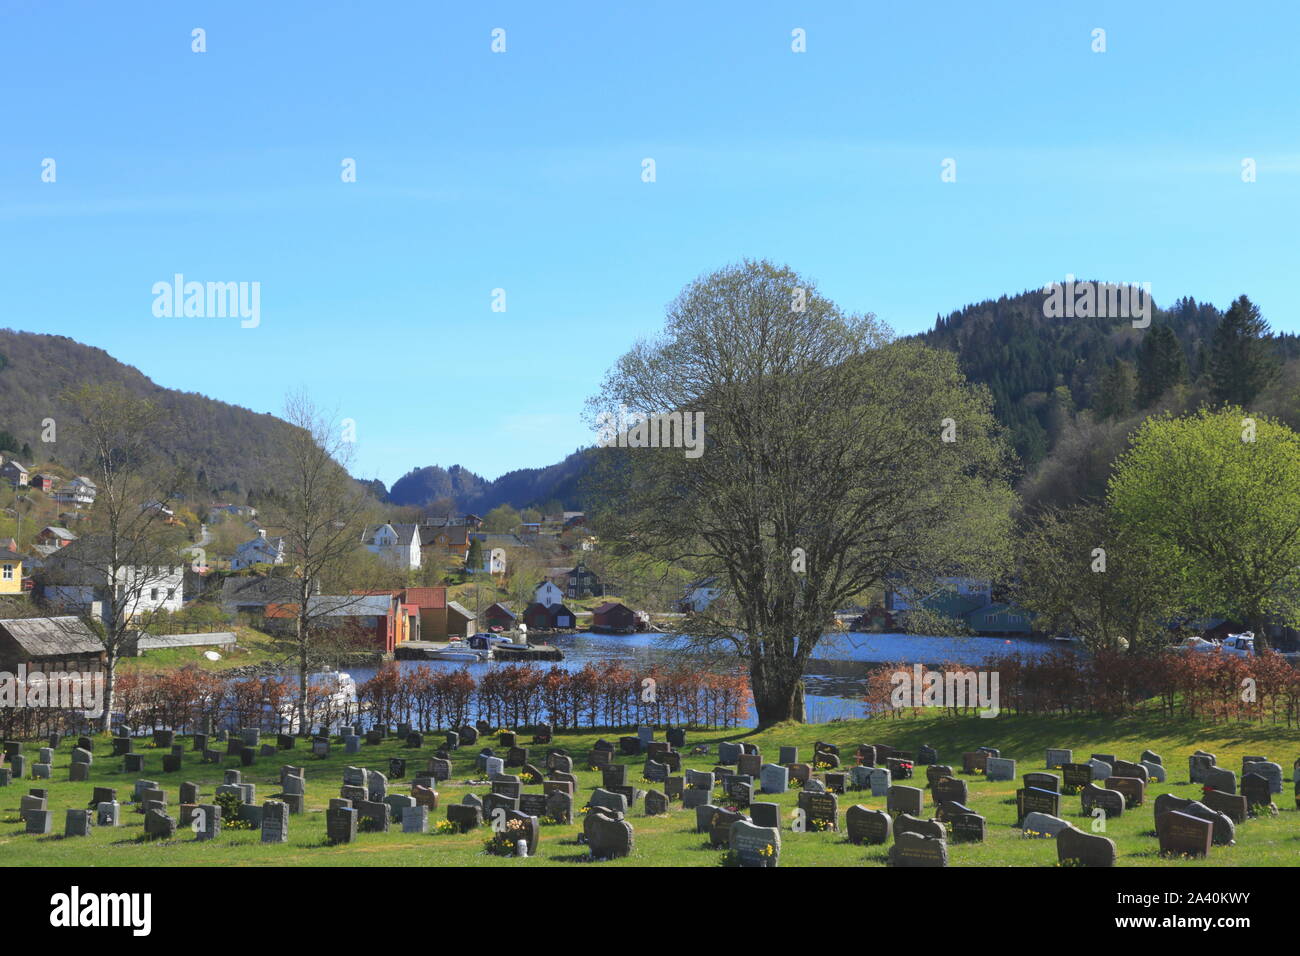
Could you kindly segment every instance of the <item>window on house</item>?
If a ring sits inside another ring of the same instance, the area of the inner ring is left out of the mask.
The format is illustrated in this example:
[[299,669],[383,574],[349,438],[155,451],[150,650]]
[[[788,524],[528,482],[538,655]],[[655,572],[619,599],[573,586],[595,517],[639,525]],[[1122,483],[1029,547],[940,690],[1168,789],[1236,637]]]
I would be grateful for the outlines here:
[[4,564],[2,571],[4,580],[13,580],[14,576],[14,566],[11,564]]
[[158,588],[152,588],[150,592],[150,601],[157,601],[160,593]]
[[167,591],[167,600],[172,600],[175,596],[175,588],[169,588]]

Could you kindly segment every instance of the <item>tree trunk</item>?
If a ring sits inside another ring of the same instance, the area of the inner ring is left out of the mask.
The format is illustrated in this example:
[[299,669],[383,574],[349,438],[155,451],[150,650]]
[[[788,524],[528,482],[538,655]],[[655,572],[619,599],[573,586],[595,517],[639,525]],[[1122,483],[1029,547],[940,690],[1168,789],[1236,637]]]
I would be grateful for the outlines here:
[[1247,623],[1248,627],[1255,634],[1255,647],[1257,656],[1270,648],[1269,640],[1265,632],[1266,620],[1264,615],[1257,613],[1249,615]]
[[802,723],[806,721],[804,684],[800,675],[785,676],[769,674],[769,670],[783,671],[789,669],[776,666],[756,664],[751,666],[751,686],[760,729],[782,722],[791,721]]
[[104,711],[101,717],[101,730],[106,733],[111,732],[111,723],[114,704],[116,659],[114,655],[107,655],[104,673],[104,682],[103,703]]

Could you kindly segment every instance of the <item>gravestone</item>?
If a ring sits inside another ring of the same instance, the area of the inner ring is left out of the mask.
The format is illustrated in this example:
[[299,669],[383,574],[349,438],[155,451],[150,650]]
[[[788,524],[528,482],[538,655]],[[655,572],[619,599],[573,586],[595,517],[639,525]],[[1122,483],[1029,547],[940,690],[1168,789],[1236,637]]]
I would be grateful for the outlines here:
[[952,843],[984,842],[986,835],[986,821],[983,816],[973,812],[954,814],[947,822],[951,835]]
[[76,837],[89,836],[93,825],[93,820],[91,811],[84,809],[67,809],[65,820],[65,837]]
[[962,756],[963,764],[963,768],[962,772],[966,774],[976,774],[985,773],[989,756],[986,752],[982,750],[964,753]]
[[1249,760],[1243,762],[1243,781],[1246,774],[1253,773],[1263,777],[1267,780],[1270,794],[1277,794],[1282,792],[1283,786],[1283,771],[1281,766],[1274,762],[1263,760]]
[[792,788],[797,784],[801,786],[811,779],[812,769],[810,765],[806,763],[796,763],[788,766],[790,780]]
[[1204,773],[1216,765],[1216,760],[1214,755],[1198,750],[1189,756],[1189,779],[1191,783],[1204,783]]
[[914,832],[900,832],[895,831],[894,843],[888,854],[889,865],[897,867],[946,867],[948,863],[947,841],[941,838],[933,837]]
[[945,802],[953,802],[964,804],[969,800],[968,787],[966,781],[951,777],[941,777],[931,783],[931,796],[936,803]]
[[1017,820],[1022,822],[1030,814],[1044,814],[1054,817],[1060,816],[1060,795],[1054,791],[1030,787],[1017,790]]
[[1106,818],[1122,816],[1125,805],[1125,799],[1123,794],[1118,791],[1103,788],[1090,784],[1081,791],[1082,811],[1086,815],[1092,816],[1094,808],[1100,807],[1104,811]]
[[1036,812],[1032,812],[1026,815],[1021,823],[1022,835],[1027,837],[1054,838],[1062,830],[1072,826],[1068,822],[1054,815]]
[[709,841],[712,846],[728,846],[730,842],[730,828],[733,823],[746,819],[745,815],[737,811],[732,811],[722,808],[716,808],[708,822],[708,832]]
[[743,751],[740,744],[723,741],[718,746],[718,763],[725,766],[732,766],[736,764]]
[[634,756],[641,754],[642,743],[639,737],[625,736],[621,736],[618,741],[619,747],[619,753],[625,756]]
[[52,811],[41,809],[25,810],[22,815],[25,823],[25,833],[35,835],[51,835],[53,815]]
[[915,763],[919,765],[930,765],[939,763],[939,758],[936,750],[928,744],[923,744],[918,750],[916,756]]
[[1245,822],[1249,814],[1247,799],[1244,795],[1229,794],[1215,790],[1209,790],[1203,793],[1201,802],[1212,810],[1225,814],[1236,824]]
[[832,793],[816,793],[804,791],[798,794],[798,808],[804,811],[804,822],[806,830],[810,832],[829,829],[838,831],[838,798]]
[[427,767],[429,773],[437,782],[446,781],[451,778],[452,770],[452,764],[450,760],[438,758],[430,758]]
[[1200,772],[1200,782],[1206,786],[1226,793],[1233,794],[1237,793],[1237,776],[1234,771],[1216,766],[1202,768]]
[[767,868],[779,866],[780,848],[781,842],[779,828],[759,826],[747,820],[740,820],[732,823],[730,833],[730,848],[742,868]]
[[1156,827],[1159,844],[1159,850],[1161,854],[1196,856],[1207,856],[1212,842],[1213,834],[1213,822],[1174,810],[1156,816]]
[[1112,777],[1127,777],[1140,779],[1144,784],[1149,782],[1150,776],[1148,771],[1140,764],[1118,759],[1112,763],[1113,771]]
[[447,808],[447,819],[458,832],[464,833],[476,829],[482,825],[482,809],[479,805],[465,804],[449,804]]
[[667,814],[669,811],[669,802],[667,797],[661,792],[654,790],[650,790],[646,792],[644,807],[644,811],[646,816],[654,816]]
[[1023,775],[1022,781],[1024,787],[1050,791],[1060,793],[1061,789],[1061,778],[1054,774],[1039,772],[1031,772]]
[[116,800],[100,802],[96,807],[96,825],[103,827],[115,827],[119,825],[120,819],[120,806]]
[[1213,824],[1214,830],[1213,845],[1232,845],[1235,840],[1235,825],[1230,817],[1223,813],[1214,810],[1199,801],[1184,799],[1171,794],[1160,794],[1154,801],[1154,813],[1157,818],[1164,813],[1175,810],[1203,819],[1207,819]]
[[875,797],[887,796],[892,788],[892,777],[888,770],[881,768],[873,768],[868,779],[871,795]]
[[179,802],[183,804],[198,804],[199,789],[198,784],[191,782],[185,782],[180,785],[179,792]]
[[602,808],[620,814],[627,814],[628,802],[624,795],[602,788],[597,788],[593,792],[587,805],[593,808]]
[[145,816],[145,834],[151,839],[170,839],[175,835],[176,823],[174,819],[166,813],[160,810],[153,809],[148,811]]
[[1115,865],[1116,857],[1116,847],[1114,842],[1108,838],[1082,831],[1071,825],[1060,831],[1056,837],[1058,861],[1088,867],[1111,867]]
[[1054,748],[1049,748],[1046,752],[1046,769],[1050,770],[1061,768],[1065,765],[1073,762],[1072,750],[1068,749]]
[[1092,768],[1087,764],[1066,763],[1062,767],[1062,793],[1075,793],[1090,785],[1093,779]]
[[1016,776],[1016,762],[1012,759],[997,757],[989,757],[986,762],[986,778],[990,781],[1013,781]]
[[764,764],[760,755],[756,754],[742,753],[737,760],[737,773],[747,775],[753,777],[758,777]]
[[598,859],[610,859],[628,856],[632,851],[634,843],[632,826],[625,820],[606,815],[598,810],[590,811],[584,820],[583,830],[585,841],[592,857]]
[[679,749],[686,746],[686,730],[683,728],[669,728],[665,733],[666,741],[674,748]]
[[573,814],[573,799],[571,793],[560,791],[551,791],[545,795],[545,817],[558,824],[567,825],[572,824]]
[[268,801],[262,805],[261,834],[261,843],[288,843],[289,807],[281,801]]
[[423,834],[428,832],[429,818],[429,809],[426,805],[404,807],[402,811],[401,824],[403,833]]
[[1124,796],[1126,809],[1131,809],[1143,804],[1145,796],[1145,782],[1137,778],[1115,776],[1106,779],[1104,786],[1108,789],[1118,791]]
[[1166,770],[1163,765],[1143,760],[1140,765],[1148,772],[1148,779],[1158,783],[1166,783]]
[[780,808],[779,804],[767,802],[755,802],[750,805],[750,819],[756,826],[767,827],[780,827]]
[[358,812],[355,808],[332,807],[326,811],[326,819],[327,841],[334,845],[353,842],[357,839],[358,829]]
[[645,764],[643,771],[643,776],[648,780],[652,782],[661,783],[666,780],[669,774],[669,770],[666,764],[661,763],[648,759]]
[[1094,757],[1088,761],[1093,781],[1104,780],[1112,775],[1112,766],[1109,762],[1103,761]]
[[793,764],[798,762],[798,748],[794,746],[779,746],[778,763],[785,765]]
[[903,814],[918,815],[923,812],[924,800],[924,791],[920,788],[896,785],[889,788],[887,795],[886,810],[892,814]]
[[870,809],[860,804],[851,806],[845,811],[846,828],[849,841],[855,844],[879,845],[888,842],[892,835],[892,817],[888,813]]
[[144,754],[139,754],[129,753],[124,755],[123,760],[123,769],[125,773],[139,773],[144,771]]
[[386,803],[372,800],[362,800],[353,802],[353,808],[357,815],[358,828],[367,832],[389,832],[390,810]]
[[1272,793],[1269,780],[1259,774],[1252,772],[1243,776],[1241,783],[1241,793],[1251,811],[1255,813],[1255,808],[1267,808],[1272,806]]
[[724,789],[728,802],[740,808],[748,808],[753,798],[753,781],[751,777],[739,774],[730,776],[724,780]]
[[1148,749],[1143,751],[1139,758],[1140,762],[1145,763],[1149,763],[1159,765],[1163,765],[1163,760],[1161,756],[1153,751]]

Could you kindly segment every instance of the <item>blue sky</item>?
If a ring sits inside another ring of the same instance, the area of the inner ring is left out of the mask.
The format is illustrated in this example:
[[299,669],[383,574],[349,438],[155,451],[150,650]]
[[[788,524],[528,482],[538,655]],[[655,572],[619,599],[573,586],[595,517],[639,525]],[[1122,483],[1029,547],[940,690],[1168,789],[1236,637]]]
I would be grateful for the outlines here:
[[[1185,294],[1221,305],[1245,291],[1278,330],[1300,331],[1300,308],[1289,286],[1300,244],[1300,71],[1294,53],[1300,9],[1296,4],[1038,2],[592,3],[70,3],[0,2],[0,264],[8,327],[73,336],[139,368],[159,383],[274,413],[298,386],[357,424],[357,474],[391,483],[414,465],[459,463],[491,478],[513,468],[549,464],[593,439],[580,413],[606,368],[637,338],[660,328],[665,306],[691,278],[749,255],[788,262],[849,311],[871,311],[905,334],[964,304],[1074,275],[1151,284],[1157,304]],[[154,317],[152,286],[179,272],[189,280],[261,282],[261,320]],[[191,52],[193,28],[206,30],[207,53]],[[356,159],[357,182],[340,181],[343,159]],[[807,53],[791,52],[793,29],[806,30]],[[1256,160],[1257,182],[1242,183],[1241,161]],[[505,29],[506,53],[491,52],[492,29]],[[957,182],[940,181],[944,159],[956,159]],[[643,158],[656,160],[656,182],[641,182]],[[43,159],[56,160],[56,182],[41,182]],[[491,311],[494,288],[506,289],[506,312]],[[1093,53],[1093,29],[1105,29],[1106,52]]]

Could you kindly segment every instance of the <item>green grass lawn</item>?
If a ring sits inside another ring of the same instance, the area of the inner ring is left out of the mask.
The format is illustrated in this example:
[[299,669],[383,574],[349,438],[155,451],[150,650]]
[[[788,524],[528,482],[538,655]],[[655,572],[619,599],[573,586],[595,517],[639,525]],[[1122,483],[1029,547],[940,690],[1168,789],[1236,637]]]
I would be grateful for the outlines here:
[[[599,866],[719,866],[725,855],[694,832],[695,812],[675,806],[668,816],[646,818],[640,805],[628,814],[636,835],[631,858],[592,864],[578,840],[582,825],[542,825],[538,856],[528,859],[497,858],[482,852],[489,829],[464,835],[428,834],[361,834],[353,845],[326,846],[324,808],[341,787],[343,767],[353,764],[387,772],[390,756],[408,758],[407,780],[390,782],[390,792],[408,793],[412,770],[421,769],[442,737],[429,734],[423,751],[406,750],[399,740],[390,740],[348,757],[339,744],[328,759],[312,758],[305,740],[279,758],[263,758],[242,772],[244,781],[256,784],[259,803],[274,796],[282,762],[306,767],[307,813],[290,818],[289,844],[262,846],[257,832],[227,830],[215,841],[200,843],[186,830],[165,844],[143,841],[143,816],[124,804],[120,828],[98,828],[87,838],[62,838],[65,808],[87,806],[94,785],[118,787],[119,799],[129,798],[137,775],[160,782],[175,813],[181,781],[199,782],[203,799],[209,801],[223,769],[239,766],[232,756],[220,766],[200,763],[198,753],[187,753],[181,772],[162,774],[162,751],[141,740],[135,748],[147,754],[144,775],[124,774],[106,738],[97,739],[90,783],[67,782],[72,741],[64,741],[56,756],[53,780],[17,783],[0,790],[0,865],[127,866],[212,865],[330,866],[335,865],[490,866],[594,865]],[[1241,756],[1258,752],[1282,764],[1287,774],[1300,749],[1300,731],[1273,725],[1202,725],[1148,715],[1117,720],[1072,717],[916,718],[784,726],[761,732],[691,732],[686,747],[739,739],[758,744],[767,758],[775,759],[778,745],[798,745],[802,760],[810,760],[815,740],[838,744],[846,756],[857,743],[886,743],[912,752],[926,742],[937,749],[942,760],[960,769],[961,753],[986,744],[1017,760],[1017,774],[1043,769],[1047,747],[1071,747],[1079,761],[1098,751],[1134,761],[1145,747],[1162,754],[1169,782],[1148,787],[1146,804],[1109,821],[1106,835],[1117,841],[1120,866],[1294,866],[1300,854],[1300,820],[1289,785],[1276,800],[1281,812],[1239,825],[1236,847],[1214,847],[1207,860],[1165,860],[1157,854],[1151,803],[1160,792],[1196,797],[1201,787],[1188,783],[1187,756],[1199,747],[1216,754],[1220,765],[1240,772]],[[988,819],[988,840],[983,844],[950,844],[950,864],[957,866],[1055,866],[1056,852],[1053,840],[1023,838],[1015,827],[1014,782],[991,783],[978,776],[963,776],[970,788],[970,807]],[[792,793],[755,798],[778,802],[783,809],[781,866],[882,866],[888,847],[853,846],[839,833],[793,833],[787,828],[797,797]],[[48,788],[56,836],[25,835],[17,810],[20,798],[32,785]],[[558,735],[554,743],[571,752],[581,787],[574,807],[583,805],[601,776],[586,769],[585,753],[600,736],[614,741],[616,732]],[[439,807],[430,822],[445,820],[445,806],[472,790],[482,796],[487,786],[468,787],[477,745],[455,753],[453,779],[441,785]],[[1079,796],[1062,795],[1062,815],[1087,831],[1091,821],[1081,813]],[[840,815],[852,802],[883,810],[885,799],[852,791],[840,797]],[[632,766],[627,778],[641,785],[642,758],[617,757]],[[684,756],[683,767],[711,770],[713,758]],[[545,748],[531,747],[535,763],[542,766]],[[925,786],[920,767],[916,779],[903,783]],[[33,760],[39,742],[24,747]]]
[[[152,650],[138,657],[121,658],[118,666],[121,671],[145,674],[172,671],[188,665],[198,666],[206,670],[221,671],[252,664],[260,664],[279,661],[283,656],[274,650],[274,640],[268,635],[251,627],[241,626],[234,628],[236,643],[234,650],[227,646],[217,647],[187,647]],[[222,656],[219,661],[211,661],[204,656],[208,650],[216,650]]]

